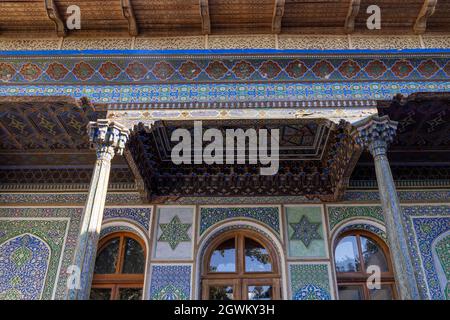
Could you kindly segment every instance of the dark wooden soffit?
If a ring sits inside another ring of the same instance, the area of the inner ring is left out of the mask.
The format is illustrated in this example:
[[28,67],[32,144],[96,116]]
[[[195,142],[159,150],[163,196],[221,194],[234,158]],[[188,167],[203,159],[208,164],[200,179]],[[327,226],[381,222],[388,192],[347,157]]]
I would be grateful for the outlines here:
[[[324,201],[335,201],[342,196],[347,186],[349,177],[360,154],[360,149],[354,142],[351,136],[352,126],[344,121],[337,125],[325,119],[312,120],[296,119],[286,119],[284,120],[214,121],[203,121],[203,130],[210,128],[219,129],[225,138],[227,129],[280,129],[280,154],[279,171],[274,175],[260,175],[260,168],[269,165],[249,164],[247,152],[245,164],[185,164],[174,165],[170,157],[172,149],[176,143],[170,141],[171,134],[175,128],[183,127],[193,132],[193,121],[159,121],[149,128],[141,124],[136,127],[130,136],[128,147],[143,179],[147,193],[152,201],[158,198],[184,196],[257,196],[302,195],[312,198],[318,198]],[[204,147],[209,143],[204,143]]]
[[[235,34],[258,33],[305,34],[342,34],[351,33],[382,34],[396,34],[433,32],[440,33],[450,31],[450,2],[442,0],[411,0],[407,1],[389,0],[337,0],[333,1],[315,0],[98,0],[2,0],[0,4],[0,36],[34,37],[39,36],[95,36],[99,37],[112,36],[183,36],[207,34]],[[378,5],[382,11],[382,30],[368,30],[366,26],[367,15],[367,7],[374,4]],[[81,30],[67,30],[63,25],[68,17],[67,8],[71,5],[78,5],[81,10]]]
[[89,143],[86,131],[86,127],[89,121],[93,121],[106,115],[106,109],[99,108],[97,109],[86,99],[79,100],[69,97],[0,97],[0,153],[36,150],[40,152],[45,152],[55,150],[81,150],[89,148]]

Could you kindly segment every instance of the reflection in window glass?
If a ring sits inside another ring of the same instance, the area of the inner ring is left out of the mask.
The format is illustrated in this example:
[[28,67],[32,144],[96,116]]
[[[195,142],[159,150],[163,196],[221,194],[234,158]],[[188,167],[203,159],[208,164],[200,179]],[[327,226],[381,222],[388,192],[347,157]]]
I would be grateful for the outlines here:
[[245,238],[245,272],[270,272],[272,269],[270,258],[270,256],[266,248],[265,248],[258,242],[248,238]]
[[126,238],[125,250],[123,268],[122,273],[128,274],[140,274],[144,273],[145,260],[144,255],[144,251],[141,245],[135,240],[131,238]]
[[233,287],[231,286],[212,286],[210,287],[209,288],[209,299],[212,300],[233,300]]
[[272,286],[264,285],[266,286],[248,286],[248,300],[271,300],[272,298]]
[[96,260],[95,265],[94,273],[99,274],[111,274],[115,273],[117,261],[118,261],[118,255],[120,239],[118,238],[114,238],[104,247],[98,255]]
[[109,288],[92,288],[90,294],[90,299],[93,300],[110,300],[111,298],[111,289]]
[[216,248],[212,254],[209,267],[209,271],[216,272],[236,272],[236,260],[235,239],[233,238],[230,239],[225,241],[218,246]]
[[339,299],[342,300],[362,300],[364,299],[363,288],[362,286],[350,286],[340,285],[339,287],[338,285]]
[[365,268],[367,268],[372,265],[376,265],[380,268],[381,272],[387,272],[388,270],[386,258],[384,254],[377,244],[373,241],[367,238],[361,236],[360,238]]
[[371,301],[372,300],[392,300],[393,298],[393,294],[391,285],[381,285],[381,288],[379,289],[369,289],[369,293]]
[[141,300],[142,296],[142,289],[140,288],[119,288],[119,299],[122,300]]
[[355,236],[347,236],[342,239],[337,246],[335,252],[335,258],[336,268],[337,272],[355,272],[360,271],[360,262],[357,245],[357,241]]

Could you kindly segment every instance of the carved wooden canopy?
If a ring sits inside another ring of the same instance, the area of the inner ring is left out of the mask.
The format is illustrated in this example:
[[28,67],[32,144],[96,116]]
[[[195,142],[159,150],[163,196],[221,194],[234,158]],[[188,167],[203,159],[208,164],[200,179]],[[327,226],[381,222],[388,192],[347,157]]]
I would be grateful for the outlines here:
[[[446,32],[450,27],[450,8],[448,1],[426,0],[411,0],[407,1],[389,0],[337,0],[333,1],[315,0],[103,0],[99,1],[85,0],[2,0],[0,4],[0,34],[14,36],[65,36],[69,35],[97,37],[114,36],[178,36],[212,34],[275,33],[325,34],[364,33],[378,34],[383,33],[394,34],[434,32]],[[366,9],[375,3],[382,11],[382,30],[367,30],[366,21],[369,16]],[[81,11],[81,30],[68,30],[64,23],[72,11],[67,9],[72,5],[77,5]]]

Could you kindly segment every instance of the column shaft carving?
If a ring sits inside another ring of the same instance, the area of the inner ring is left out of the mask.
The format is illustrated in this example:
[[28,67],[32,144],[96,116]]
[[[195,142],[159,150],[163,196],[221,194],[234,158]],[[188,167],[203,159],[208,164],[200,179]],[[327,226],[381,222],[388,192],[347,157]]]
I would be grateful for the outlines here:
[[68,295],[68,299],[75,300],[82,300],[89,299],[91,285],[93,274],[99,236],[102,222],[111,166],[111,161],[115,154],[122,154],[128,137],[128,130],[119,124],[105,120],[99,120],[96,122],[89,122],[87,129],[91,143],[91,147],[95,149],[97,157],[92,176],[88,195],[83,213],[83,217],[75,255],[74,265],[80,273],[80,287],[69,289]]
[[383,210],[387,234],[399,297],[404,300],[415,299],[421,299],[417,284],[414,268],[408,247],[406,235],[402,221],[402,213],[387,155],[388,144],[393,141],[397,127],[397,122],[390,120],[388,116],[379,117],[377,116],[365,120],[358,125],[355,132],[355,136],[357,143],[368,149],[374,158],[376,174],[381,203]]

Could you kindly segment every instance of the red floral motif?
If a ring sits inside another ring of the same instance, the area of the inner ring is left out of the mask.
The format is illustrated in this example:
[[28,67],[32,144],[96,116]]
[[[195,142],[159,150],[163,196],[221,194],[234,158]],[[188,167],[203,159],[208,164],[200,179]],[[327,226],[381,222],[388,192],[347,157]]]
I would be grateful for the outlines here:
[[334,71],[334,67],[333,66],[330,62],[325,60],[321,60],[321,61],[317,63],[313,66],[312,70],[317,77],[322,78],[328,79],[333,71]]
[[217,61],[217,60],[210,63],[209,64],[205,70],[208,75],[213,78],[217,80],[221,78],[228,72],[228,68],[220,61]]
[[171,64],[168,63],[163,61],[164,62],[160,62],[156,63],[152,71],[155,76],[159,79],[162,80],[166,80],[170,78],[174,73],[175,71]]
[[91,67],[91,65],[83,61],[81,61],[75,65],[72,71],[76,78],[83,81],[90,79],[93,75],[95,70]]
[[99,70],[99,72],[103,77],[105,79],[109,81],[113,80],[118,77],[121,72],[121,70],[116,64],[109,61],[102,64]]
[[179,69],[179,72],[183,77],[188,79],[191,80],[195,78],[200,74],[201,70],[201,69],[197,64],[192,61],[189,60],[189,61],[184,62]]
[[422,75],[427,78],[430,78],[439,71],[439,67],[436,63],[436,62],[430,59],[421,63],[417,69],[420,73]]
[[16,72],[12,65],[5,63],[0,63],[0,81],[7,82],[13,78]]
[[54,62],[49,65],[46,71],[49,77],[55,80],[59,80],[63,79],[67,75],[69,71],[65,66],[60,63],[56,62]]
[[387,70],[387,68],[384,63],[378,60],[373,60],[367,64],[365,68],[364,68],[369,77],[374,78],[378,78],[382,76]]
[[232,69],[233,73],[239,78],[242,79],[246,79],[250,77],[253,73],[255,70],[254,68],[249,62],[245,61],[238,61],[240,62],[236,63]]
[[275,62],[270,60],[268,61],[266,61],[260,66],[259,71],[262,77],[266,78],[271,79],[275,78],[281,71],[281,67]]
[[26,81],[33,81],[39,78],[42,73],[42,70],[36,65],[31,63],[27,63],[23,65],[20,71],[20,73]]
[[338,70],[344,77],[350,79],[354,77],[360,72],[361,68],[358,63],[353,60],[345,60],[340,66]]
[[391,70],[395,76],[402,79],[407,77],[413,70],[414,69],[410,62],[406,60],[399,60],[392,66]]
[[125,71],[127,75],[131,78],[136,81],[141,79],[147,74],[148,70],[145,66],[145,65],[139,62],[136,61],[129,63]]
[[290,77],[293,78],[299,78],[303,76],[307,71],[308,70],[305,64],[302,62],[298,60],[293,60],[295,61],[291,61],[285,69],[285,70]]

